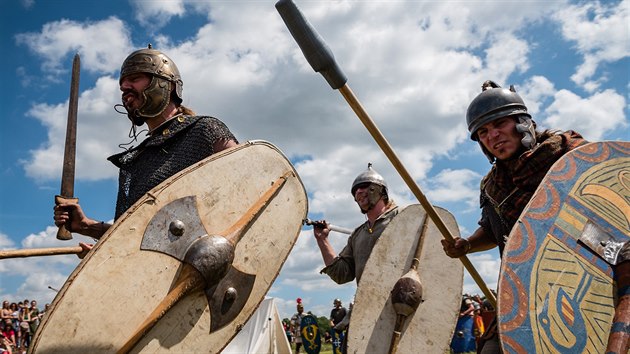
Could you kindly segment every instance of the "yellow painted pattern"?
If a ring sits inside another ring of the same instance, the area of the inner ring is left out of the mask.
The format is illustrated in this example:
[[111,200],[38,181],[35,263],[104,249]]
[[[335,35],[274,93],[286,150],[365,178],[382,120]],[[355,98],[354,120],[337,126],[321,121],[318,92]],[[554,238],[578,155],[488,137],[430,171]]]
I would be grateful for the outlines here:
[[626,230],[626,235],[630,238],[630,157],[623,157],[609,160],[605,162],[594,166],[582,174],[582,177],[576,181],[576,183],[570,193],[579,203],[590,209],[620,230]]
[[534,264],[530,286],[530,294],[535,297],[530,299],[530,319],[537,353],[555,353],[559,352],[582,353],[594,353],[605,347],[614,314],[613,280],[588,262],[584,260],[552,236],[547,235],[541,247]]

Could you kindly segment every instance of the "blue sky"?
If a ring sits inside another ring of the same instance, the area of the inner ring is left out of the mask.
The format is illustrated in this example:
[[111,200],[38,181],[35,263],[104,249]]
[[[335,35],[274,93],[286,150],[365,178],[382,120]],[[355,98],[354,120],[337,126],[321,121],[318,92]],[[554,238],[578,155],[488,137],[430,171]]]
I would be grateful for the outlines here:
[[[4,0],[0,6],[3,127],[1,131],[0,249],[68,246],[86,238],[77,237],[71,243],[56,241],[52,217],[53,198],[59,191],[72,57],[78,51],[82,60],[75,192],[88,215],[96,219],[113,219],[117,171],[106,159],[128,141],[129,120],[112,109],[121,100],[117,85],[120,65],[129,52],[151,43],[176,61],[184,80],[184,102],[197,112],[221,118],[241,141],[263,139],[277,145],[294,163],[309,195],[309,217],[352,228],[364,221],[349,193],[351,182],[370,162],[389,182],[392,197],[400,206],[418,202],[340,95],[310,68],[276,12],[273,1],[72,1]],[[628,113],[629,59],[629,1],[394,1],[295,1],[326,41],[349,79],[348,83],[430,201],[454,213],[463,236],[475,229],[478,216],[478,182],[490,167],[476,144],[469,140],[465,124],[465,110],[484,80],[491,79],[504,86],[515,85],[540,128],[575,129],[591,140],[630,140]],[[354,284],[338,286],[318,271],[324,266],[310,229],[305,228],[268,295],[277,298],[282,318],[294,313],[296,297],[304,299],[306,309],[327,316],[337,296],[347,305],[355,291]],[[47,287],[60,288],[79,260],[73,255],[0,261],[0,298],[51,301],[55,294]],[[469,256],[490,288],[496,286],[499,264],[496,250]],[[333,246],[340,252],[346,236],[333,233]],[[463,292],[479,292],[467,274]]]

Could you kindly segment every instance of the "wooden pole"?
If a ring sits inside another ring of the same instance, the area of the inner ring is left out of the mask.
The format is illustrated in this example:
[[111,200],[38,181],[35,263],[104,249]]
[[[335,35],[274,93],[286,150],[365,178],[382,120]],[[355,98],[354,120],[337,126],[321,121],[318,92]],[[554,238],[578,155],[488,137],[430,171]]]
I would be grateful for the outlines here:
[[185,263],[183,268],[177,279],[173,288],[153,311],[128,339],[125,343],[117,352],[117,354],[127,354],[161,318],[181,299],[193,291],[201,288],[205,283],[201,274],[192,266]]
[[66,254],[79,254],[84,250],[79,246],[74,247],[49,248],[29,249],[7,250],[0,250],[0,259],[15,258],[21,258],[37,256],[63,255]]

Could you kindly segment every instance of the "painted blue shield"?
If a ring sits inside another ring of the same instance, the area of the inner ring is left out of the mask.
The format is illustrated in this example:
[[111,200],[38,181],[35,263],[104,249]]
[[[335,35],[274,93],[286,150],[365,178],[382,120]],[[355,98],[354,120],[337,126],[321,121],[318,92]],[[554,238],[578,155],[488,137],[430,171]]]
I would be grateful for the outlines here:
[[333,327],[330,330],[332,349],[333,354],[342,354],[342,345],[344,338],[344,333],[346,332],[340,332],[336,331]]
[[630,142],[603,142],[588,144],[568,153],[554,164],[544,179],[511,232],[503,256],[499,285],[498,320],[501,345],[505,353],[605,353],[616,305],[616,286],[613,267],[580,241],[587,229],[594,228],[611,238],[621,242],[630,240]]
[[321,349],[321,338],[316,317],[310,314],[304,316],[301,321],[301,333],[302,343],[305,351],[309,354],[318,354]]
[[452,352],[456,354],[461,353],[465,353],[472,352],[476,351],[476,345],[475,338],[473,332],[473,316],[463,316],[458,319],[451,343]]

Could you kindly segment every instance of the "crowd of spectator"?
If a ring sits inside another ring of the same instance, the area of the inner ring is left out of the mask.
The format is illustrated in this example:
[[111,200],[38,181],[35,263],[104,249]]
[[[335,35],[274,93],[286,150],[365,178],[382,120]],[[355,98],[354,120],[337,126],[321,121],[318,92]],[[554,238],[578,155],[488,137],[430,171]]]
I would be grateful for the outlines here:
[[37,301],[26,299],[20,302],[10,302],[4,299],[0,313],[0,353],[5,354],[19,354],[26,353],[28,347],[29,347],[32,336],[35,332],[43,316],[48,309],[50,305],[46,304],[44,308],[40,310],[37,306]]

